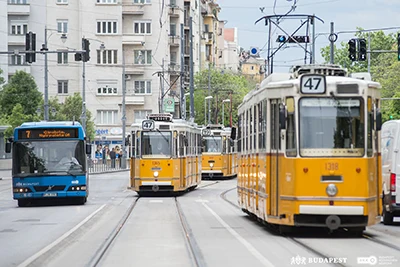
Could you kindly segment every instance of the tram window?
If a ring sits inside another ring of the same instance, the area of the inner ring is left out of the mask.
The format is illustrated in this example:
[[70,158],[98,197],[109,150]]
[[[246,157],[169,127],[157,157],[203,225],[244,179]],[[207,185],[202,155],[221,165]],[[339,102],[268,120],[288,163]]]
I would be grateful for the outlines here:
[[239,114],[238,119],[238,136],[237,140],[238,148],[238,152],[242,151],[241,150],[241,140],[242,124],[242,114]]
[[[301,154],[306,153],[306,155],[320,156],[332,153],[332,156],[360,156],[364,155],[364,131],[365,119],[363,115],[363,103],[361,98],[302,98],[300,101],[300,144]],[[339,149],[335,153],[334,149]],[[309,149],[313,149],[311,152]]]
[[295,117],[295,107],[294,100],[292,97],[286,99],[287,113],[287,129],[286,134],[287,132],[286,145],[286,155],[289,157],[295,157],[297,156],[296,145],[296,138]]
[[258,118],[257,115],[257,106],[255,106],[253,107],[254,113],[254,120],[253,125],[254,129],[253,134],[253,147],[255,151],[257,147],[257,123],[258,125],[257,118]]
[[155,155],[158,157],[171,157],[172,151],[171,152],[172,146],[171,141],[172,137],[172,133],[169,131],[165,131],[161,132],[142,132],[142,157],[151,157]]

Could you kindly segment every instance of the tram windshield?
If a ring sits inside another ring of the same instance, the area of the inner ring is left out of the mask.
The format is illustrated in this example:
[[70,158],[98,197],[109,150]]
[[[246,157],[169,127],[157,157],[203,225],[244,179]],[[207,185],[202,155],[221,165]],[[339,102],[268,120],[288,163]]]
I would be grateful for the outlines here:
[[51,141],[47,140],[45,141],[16,142],[13,149],[13,166],[12,171],[13,175],[19,177],[55,175],[83,175],[86,167],[86,158],[83,141]]
[[171,157],[171,147],[172,147],[171,143],[172,133],[169,131],[153,131],[151,132],[142,132],[142,138],[141,151],[142,157]]
[[209,137],[203,137],[204,147],[204,152],[217,153],[221,153],[222,151],[222,137],[220,136],[211,136]]
[[363,110],[363,101],[359,98],[302,98],[299,105],[300,107],[300,155],[308,157],[317,156],[336,156],[340,157],[347,156],[364,156],[364,128],[365,122]]

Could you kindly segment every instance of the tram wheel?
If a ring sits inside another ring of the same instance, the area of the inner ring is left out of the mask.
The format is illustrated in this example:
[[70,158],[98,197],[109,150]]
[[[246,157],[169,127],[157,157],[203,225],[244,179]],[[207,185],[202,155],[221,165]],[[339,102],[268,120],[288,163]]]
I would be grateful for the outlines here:
[[18,206],[20,207],[24,207],[28,206],[29,202],[27,199],[19,199],[18,202]]
[[383,224],[385,225],[389,225],[393,224],[393,214],[389,212],[388,213],[384,207],[383,210]]

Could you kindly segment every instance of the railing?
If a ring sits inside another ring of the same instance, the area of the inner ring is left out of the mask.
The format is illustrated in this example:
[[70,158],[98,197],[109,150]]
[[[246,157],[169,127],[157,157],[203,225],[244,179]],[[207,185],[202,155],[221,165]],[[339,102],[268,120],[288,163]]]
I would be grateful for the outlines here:
[[126,158],[127,163],[126,164],[126,169],[122,169],[121,167],[121,163],[120,159],[110,160],[112,159],[91,159],[88,164],[90,165],[88,167],[89,173],[96,173],[109,172],[118,171],[129,170],[130,168],[130,160]]

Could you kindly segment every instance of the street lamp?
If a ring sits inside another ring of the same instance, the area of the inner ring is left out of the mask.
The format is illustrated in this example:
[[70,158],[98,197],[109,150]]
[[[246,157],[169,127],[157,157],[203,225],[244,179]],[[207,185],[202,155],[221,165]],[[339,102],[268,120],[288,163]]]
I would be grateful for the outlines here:
[[222,101],[222,123],[225,128],[224,121],[224,103],[229,103],[230,101],[230,99],[226,99]]
[[206,96],[205,98],[205,107],[204,118],[205,122],[204,125],[207,125],[207,115],[206,117],[207,111],[207,102],[206,100],[209,100],[213,98],[213,96]]

